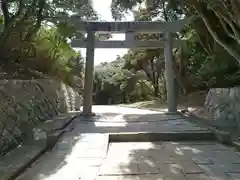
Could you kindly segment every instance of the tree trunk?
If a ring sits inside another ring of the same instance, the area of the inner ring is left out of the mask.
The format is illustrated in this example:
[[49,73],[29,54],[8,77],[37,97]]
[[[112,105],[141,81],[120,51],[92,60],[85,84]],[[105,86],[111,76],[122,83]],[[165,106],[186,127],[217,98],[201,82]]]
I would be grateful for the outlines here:
[[157,98],[159,95],[159,86],[157,82],[155,85],[154,83],[154,96]]
[[154,96],[157,97],[158,97],[159,92],[158,79],[156,76],[156,71],[154,67],[154,59],[151,59],[150,61],[152,73],[152,82],[154,89]]

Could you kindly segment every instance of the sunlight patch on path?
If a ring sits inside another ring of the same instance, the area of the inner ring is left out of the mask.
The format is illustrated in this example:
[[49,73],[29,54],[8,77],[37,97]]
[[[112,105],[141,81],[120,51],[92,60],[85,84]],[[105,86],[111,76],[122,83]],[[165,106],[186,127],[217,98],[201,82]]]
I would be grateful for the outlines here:
[[156,111],[140,109],[136,108],[122,107],[118,106],[96,105],[97,106],[93,106],[93,110],[92,111],[96,113],[107,113],[112,112],[110,113],[125,114],[162,114],[166,112],[166,111],[164,108],[163,111]]

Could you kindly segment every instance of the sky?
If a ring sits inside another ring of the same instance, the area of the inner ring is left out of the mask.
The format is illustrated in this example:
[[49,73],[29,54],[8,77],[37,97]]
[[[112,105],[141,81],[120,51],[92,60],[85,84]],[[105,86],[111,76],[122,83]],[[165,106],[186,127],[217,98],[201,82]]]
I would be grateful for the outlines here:
[[[110,48],[112,49],[95,49],[95,55],[94,64],[97,65],[103,62],[108,62],[112,61],[116,59],[117,55],[121,56],[127,52],[127,49],[114,49]],[[111,3],[111,0],[93,0],[93,7],[101,17],[103,20],[108,21],[114,21],[112,18],[110,7]],[[112,40],[124,40],[125,38],[125,34],[113,34],[113,38],[109,39]],[[128,21],[132,21],[133,19],[133,15],[131,14],[128,15],[127,14],[125,20]],[[86,55],[86,49],[80,49],[80,50],[85,58]]]

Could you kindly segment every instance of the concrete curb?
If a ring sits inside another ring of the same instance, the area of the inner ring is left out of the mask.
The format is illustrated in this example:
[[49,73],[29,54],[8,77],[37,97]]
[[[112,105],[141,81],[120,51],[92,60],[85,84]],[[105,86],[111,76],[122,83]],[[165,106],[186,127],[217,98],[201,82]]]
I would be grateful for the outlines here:
[[215,135],[210,131],[204,131],[200,132],[197,131],[193,132],[175,132],[155,133],[148,132],[144,133],[115,133],[109,134],[109,142],[143,142],[166,141],[215,141],[216,139]]
[[[10,176],[5,179],[8,180],[13,180],[19,176],[29,167],[40,157],[46,152],[54,147],[58,140],[66,131],[64,131],[65,128],[70,125],[72,121],[76,118],[76,115],[73,115],[67,118],[69,118],[61,127],[57,129],[60,132],[56,132],[48,135],[47,138],[47,139],[34,142],[34,141],[32,142],[33,146],[43,146],[41,150],[35,155],[30,159],[28,160],[11,174]],[[26,144],[29,146],[32,144]]]

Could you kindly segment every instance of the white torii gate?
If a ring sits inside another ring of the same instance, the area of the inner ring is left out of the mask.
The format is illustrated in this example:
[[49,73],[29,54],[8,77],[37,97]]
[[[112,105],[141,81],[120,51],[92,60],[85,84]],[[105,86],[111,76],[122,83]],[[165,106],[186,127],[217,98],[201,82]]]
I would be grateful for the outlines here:
[[[84,84],[84,91],[83,110],[82,115],[86,116],[95,115],[92,112],[92,100],[93,82],[94,60],[94,49],[97,48],[164,48],[165,63],[166,77],[167,91],[168,113],[177,113],[177,101],[175,76],[173,68],[173,59],[172,48],[177,47],[181,45],[181,40],[172,40],[172,33],[178,32],[190,21],[187,19],[169,22],[106,22],[82,22],[75,19],[71,19],[67,22],[73,23],[79,32],[85,31],[87,32],[87,36],[86,40],[74,39],[71,43],[72,47],[83,48],[87,48],[86,55],[85,79]],[[126,33],[126,41],[103,41],[95,40],[95,32],[99,32]],[[158,33],[163,31],[164,35],[164,39],[160,40],[142,41],[134,40],[134,33]]]

